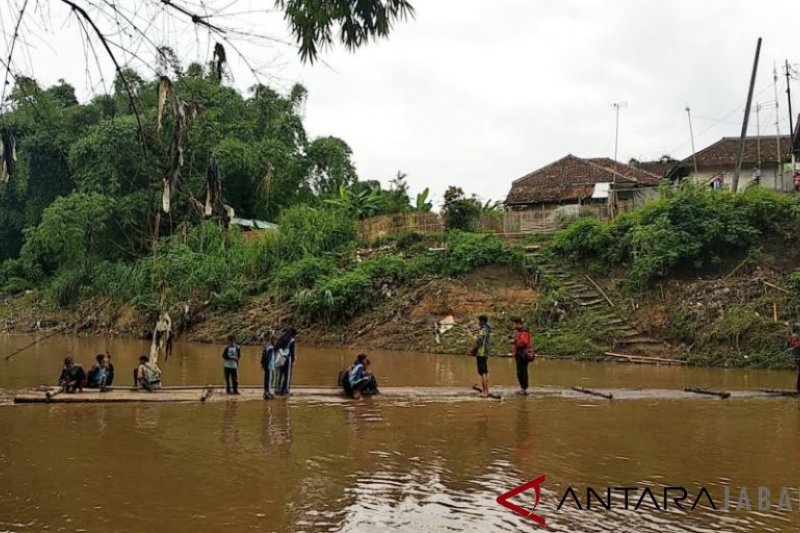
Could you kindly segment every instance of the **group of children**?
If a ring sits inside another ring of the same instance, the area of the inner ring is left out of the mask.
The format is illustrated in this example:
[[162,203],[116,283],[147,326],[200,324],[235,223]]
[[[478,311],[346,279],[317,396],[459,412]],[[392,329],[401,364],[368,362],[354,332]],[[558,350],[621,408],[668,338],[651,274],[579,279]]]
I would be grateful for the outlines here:
[[[63,392],[69,393],[82,392],[84,388],[97,389],[101,392],[106,392],[113,384],[115,376],[115,370],[109,351],[101,354],[96,355],[94,364],[87,373],[81,364],[75,362],[73,357],[69,356],[64,359],[64,364],[58,382]],[[137,366],[133,372],[133,378],[136,387],[151,391],[160,387],[161,379],[161,371],[155,363],[151,363],[147,355],[140,355]]]
[[[260,362],[264,374],[263,385],[264,400],[271,399],[276,395],[289,395],[291,386],[293,370],[296,361],[296,347],[297,331],[293,328],[287,328],[280,336],[270,333],[264,336],[264,344]],[[96,362],[87,374],[81,365],[76,363],[72,356],[66,357],[58,383],[64,392],[82,391],[84,387],[98,389],[104,393],[114,382],[114,370],[110,353],[96,355]],[[359,354],[351,366],[339,373],[339,384],[347,395],[357,398],[378,393],[377,381],[371,371],[371,362],[365,354]],[[536,357],[529,331],[520,318],[513,318],[512,326],[516,333],[512,341],[512,355],[515,361],[520,395],[527,395],[529,385],[528,366]],[[489,397],[489,382],[488,359],[492,352],[492,329],[485,314],[478,317],[479,332],[469,353],[476,357],[478,373],[481,379],[481,397]],[[224,378],[227,394],[239,395],[238,369],[242,356],[241,347],[237,344],[235,336],[231,335],[222,353]],[[150,391],[160,387],[162,371],[145,355],[140,355],[137,367],[134,371],[134,382],[138,388]]]
[[[265,341],[261,357],[261,366],[264,373],[263,385],[264,389],[263,396],[265,400],[272,399],[276,395],[288,395],[290,391],[293,369],[296,359],[295,347],[297,335],[297,331],[293,328],[287,328],[278,338],[273,332],[263,336]],[[236,342],[235,336],[228,335],[228,344],[222,351],[224,377],[227,394],[239,395],[238,369],[241,358],[241,348]],[[271,390],[275,391],[274,395]]]
[[95,356],[96,361],[87,374],[82,365],[75,363],[73,356],[69,356],[64,359],[64,363],[58,382],[63,392],[72,393],[81,391],[85,388],[94,388],[98,389],[102,392],[106,392],[113,383],[115,375],[114,366],[111,361],[111,355],[108,352]]
[[[516,373],[520,388],[517,394],[524,396],[528,394],[529,380],[528,365],[535,360],[536,354],[533,347],[531,335],[529,330],[520,318],[513,318],[511,324],[515,334],[511,342],[512,354],[516,367]],[[470,349],[470,354],[476,357],[478,373],[481,379],[480,397],[487,398],[489,394],[488,359],[491,354],[492,348],[491,336],[492,330],[486,315],[480,315],[478,319],[479,333]]]

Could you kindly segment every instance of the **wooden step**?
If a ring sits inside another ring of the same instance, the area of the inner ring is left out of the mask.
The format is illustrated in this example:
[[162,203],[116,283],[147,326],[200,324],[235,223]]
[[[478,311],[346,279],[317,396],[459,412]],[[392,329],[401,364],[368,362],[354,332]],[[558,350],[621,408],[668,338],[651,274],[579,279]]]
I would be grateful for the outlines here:
[[571,283],[564,283],[564,287],[572,291],[577,292],[584,292],[591,291],[597,293],[597,291],[585,285],[577,284],[569,282]]
[[577,303],[581,306],[586,307],[595,306],[599,304],[602,304],[607,303],[604,299],[600,298],[600,299],[593,300],[584,302],[585,301],[580,301]]
[[576,300],[585,301],[591,301],[598,300],[605,301],[601,295],[597,294],[571,294],[572,298]]
[[636,344],[646,344],[661,345],[665,344],[663,341],[649,337],[639,335],[630,337],[617,339],[615,341],[616,344],[623,344],[627,345]]
[[596,291],[588,290],[579,292],[575,291],[571,291],[571,295],[576,298],[602,298],[602,295]]
[[641,332],[637,330],[633,329],[626,329],[622,330],[622,334],[617,336],[614,341],[636,338],[637,337],[641,337]]

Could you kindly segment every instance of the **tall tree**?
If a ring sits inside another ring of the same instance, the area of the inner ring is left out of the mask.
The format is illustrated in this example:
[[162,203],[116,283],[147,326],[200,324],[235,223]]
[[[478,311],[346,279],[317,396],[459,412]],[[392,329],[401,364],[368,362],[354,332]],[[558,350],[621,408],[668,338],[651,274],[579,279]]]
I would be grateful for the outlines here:
[[350,187],[357,179],[356,169],[351,159],[352,151],[346,142],[336,137],[329,136],[315,139],[309,144],[307,152],[311,168],[312,185],[316,193],[320,195],[331,195],[337,194],[341,186]]

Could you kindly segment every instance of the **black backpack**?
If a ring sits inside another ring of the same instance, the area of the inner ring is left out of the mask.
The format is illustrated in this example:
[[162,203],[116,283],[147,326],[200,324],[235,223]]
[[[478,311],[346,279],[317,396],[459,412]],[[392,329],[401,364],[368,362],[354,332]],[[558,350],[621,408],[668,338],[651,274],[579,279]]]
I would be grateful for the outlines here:
[[351,394],[351,391],[349,379],[349,369],[344,369],[339,371],[337,379],[337,386],[341,387],[346,394]]

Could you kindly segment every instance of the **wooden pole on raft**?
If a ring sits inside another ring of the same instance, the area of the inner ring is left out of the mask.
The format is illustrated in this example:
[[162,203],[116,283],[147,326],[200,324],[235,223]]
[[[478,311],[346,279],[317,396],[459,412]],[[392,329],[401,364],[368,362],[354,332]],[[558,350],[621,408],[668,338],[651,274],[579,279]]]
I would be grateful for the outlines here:
[[614,395],[609,393],[604,393],[581,387],[577,386],[573,386],[571,389],[574,391],[589,395],[600,397],[605,399],[612,400]]
[[719,398],[725,399],[729,398],[731,394],[728,392],[721,392],[708,390],[706,389],[690,387],[687,387],[683,389],[686,392],[721,397]]

